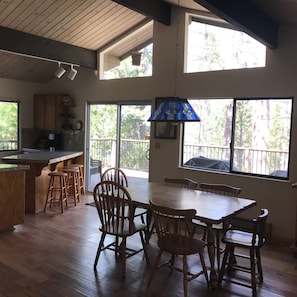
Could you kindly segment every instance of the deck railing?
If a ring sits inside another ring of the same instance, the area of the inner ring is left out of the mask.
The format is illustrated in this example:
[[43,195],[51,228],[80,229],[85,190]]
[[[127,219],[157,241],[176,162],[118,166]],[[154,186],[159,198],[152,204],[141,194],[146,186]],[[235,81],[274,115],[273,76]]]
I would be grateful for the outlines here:
[[[287,151],[273,150],[264,150],[239,147],[235,147],[234,152],[234,160],[233,165],[238,171],[263,174],[270,174],[275,171],[286,171],[288,162],[289,155]],[[149,164],[148,158],[149,146],[149,140],[141,140],[121,139],[120,155],[121,157],[120,163],[122,168],[126,168],[141,171],[148,172]],[[116,139],[112,138],[103,138],[101,139],[92,139],[90,147],[90,157],[94,160],[101,160],[104,167],[107,167],[115,165]],[[183,157],[184,163],[193,157],[202,156],[208,158],[222,160],[230,160],[230,150],[227,146],[193,145],[185,145],[184,148]],[[17,140],[0,140],[0,150],[17,150]]]
[[[235,147],[234,152],[233,165],[238,171],[251,173],[268,175],[276,171],[287,171],[287,167],[288,163],[289,153],[285,151],[273,150],[264,150],[249,148]],[[184,145],[184,162],[195,156],[202,156],[208,158],[222,160],[230,160],[230,151],[229,147],[225,146],[214,146],[192,145]]]
[[0,151],[15,150],[19,149],[18,148],[18,141],[16,140],[0,140]]
[[[120,156],[120,164],[122,168],[126,168],[146,172],[148,172],[149,164],[148,162],[149,140],[139,140],[121,139]],[[90,146],[90,157],[94,160],[101,160],[104,167],[114,166],[115,162],[116,143],[116,139],[112,138],[106,138],[102,139],[92,139]]]
[[[275,171],[283,170],[286,171],[288,162],[289,155],[287,151],[271,150],[265,150],[237,147],[236,147],[234,151],[234,165],[239,171],[262,174],[270,174]],[[148,162],[149,140],[136,140],[122,139],[121,152],[121,167],[148,172]],[[197,156],[202,156],[213,159],[226,160],[230,160],[230,147],[224,146],[184,145],[184,163],[191,158]],[[116,147],[116,140],[111,138],[105,139],[91,139],[91,158],[102,160],[103,166],[111,166],[114,160],[112,160]]]

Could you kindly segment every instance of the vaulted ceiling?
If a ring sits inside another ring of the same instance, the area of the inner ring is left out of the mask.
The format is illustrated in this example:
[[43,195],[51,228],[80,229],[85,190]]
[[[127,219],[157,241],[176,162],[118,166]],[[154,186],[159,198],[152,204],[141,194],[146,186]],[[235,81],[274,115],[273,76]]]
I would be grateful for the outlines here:
[[[60,61],[93,69],[97,68],[97,50],[105,48],[126,36],[133,36],[125,44],[113,49],[113,55],[123,56],[137,46],[146,42],[152,38],[152,20],[160,22],[166,25],[170,25],[171,17],[171,5],[178,5],[196,11],[208,11],[224,19],[262,42],[270,48],[277,48],[278,25],[283,24],[297,26],[297,0],[230,0],[226,1],[218,0],[98,0],[61,0],[57,1],[43,0],[34,1],[12,0],[0,0],[0,77],[36,82],[46,82],[52,79],[57,65],[54,61]],[[139,30],[146,23],[145,29]]]

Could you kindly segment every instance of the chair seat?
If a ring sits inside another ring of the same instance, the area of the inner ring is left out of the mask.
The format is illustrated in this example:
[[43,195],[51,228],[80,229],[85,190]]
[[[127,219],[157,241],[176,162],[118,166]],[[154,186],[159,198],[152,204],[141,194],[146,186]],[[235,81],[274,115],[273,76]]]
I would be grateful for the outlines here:
[[[253,236],[253,234],[252,233],[239,230],[234,230],[230,229],[232,230],[228,230],[222,239],[222,242],[226,243],[230,243],[235,244],[240,246],[249,247],[253,246],[252,242]],[[259,238],[257,234],[254,246],[258,246],[259,244]]]
[[132,235],[138,232],[146,230],[146,225],[141,223],[134,223],[130,225],[130,229],[129,226],[129,221],[127,220],[124,221],[124,226],[122,226],[121,220],[118,225],[118,228],[115,229],[114,226],[117,224],[114,222],[110,222],[110,224],[106,224],[100,227],[100,231],[102,232],[106,232],[107,234],[114,235],[121,237],[131,236]]
[[[223,231],[223,223],[218,223],[220,224],[214,224],[212,225],[212,229],[221,231],[222,229]],[[207,226],[207,224],[201,221],[197,220],[193,220],[193,222],[194,224],[199,226],[202,227],[206,228]]]
[[205,242],[199,239],[192,238],[191,240],[188,239],[175,236],[171,236],[166,238],[161,238],[158,240],[158,244],[161,249],[172,254],[185,255],[191,255],[197,253],[202,252],[205,247]]
[[138,216],[145,215],[147,213],[147,209],[142,208],[138,207],[136,207],[135,210],[134,216]]
[[[134,217],[145,215],[147,211],[146,209],[136,207],[134,210]],[[129,207],[128,205],[126,206],[125,207],[124,217],[127,218],[129,217]]]

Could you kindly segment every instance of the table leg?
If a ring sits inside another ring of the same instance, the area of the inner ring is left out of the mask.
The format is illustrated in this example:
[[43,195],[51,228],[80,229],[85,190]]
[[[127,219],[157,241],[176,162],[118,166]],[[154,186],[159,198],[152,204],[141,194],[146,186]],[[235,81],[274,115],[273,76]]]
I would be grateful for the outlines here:
[[218,285],[218,278],[217,273],[215,269],[215,253],[214,234],[211,223],[210,225],[209,223],[207,226],[207,246],[210,264],[210,284],[211,288],[216,288]]

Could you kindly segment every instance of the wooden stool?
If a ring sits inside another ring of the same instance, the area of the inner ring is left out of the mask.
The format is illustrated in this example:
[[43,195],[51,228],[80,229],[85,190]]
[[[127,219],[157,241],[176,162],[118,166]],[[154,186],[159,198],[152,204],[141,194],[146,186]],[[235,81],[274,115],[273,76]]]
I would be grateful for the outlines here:
[[67,165],[67,167],[75,167],[79,168],[79,184],[80,194],[84,194],[85,192],[84,174],[84,165],[80,164],[74,164],[76,163]]
[[66,181],[66,186],[68,198],[70,195],[73,196],[74,202],[75,207],[80,200],[79,178],[79,169],[78,167],[70,166],[64,166],[61,171],[67,174]]
[[45,214],[47,208],[47,204],[50,203],[50,207],[52,207],[52,203],[55,201],[59,201],[62,214],[64,211],[64,201],[67,209],[68,207],[68,200],[66,188],[66,180],[67,174],[63,172],[51,172],[47,175],[50,176],[49,187],[48,186],[47,196],[44,208],[44,212]]

